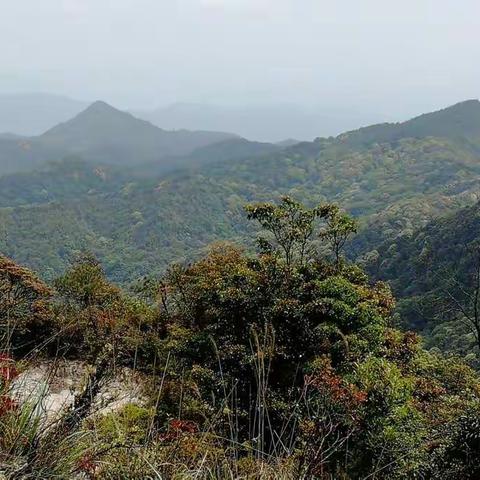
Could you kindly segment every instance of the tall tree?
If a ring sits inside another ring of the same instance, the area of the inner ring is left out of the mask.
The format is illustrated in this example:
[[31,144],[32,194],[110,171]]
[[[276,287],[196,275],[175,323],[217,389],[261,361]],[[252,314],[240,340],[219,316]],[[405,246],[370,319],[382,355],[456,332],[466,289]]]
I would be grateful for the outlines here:
[[[319,238],[327,242],[332,252],[337,267],[340,261],[342,250],[349,237],[357,231],[357,222],[335,204],[323,204],[310,209],[288,196],[283,196],[278,204],[268,203],[262,203],[250,204],[245,207],[249,218],[258,221],[263,228],[270,234],[270,239],[259,237],[258,242],[263,251],[277,252],[282,255],[288,265],[302,265],[313,258],[316,252],[313,241],[316,231]],[[319,225],[323,222],[323,226]]]
[[325,224],[319,235],[321,239],[327,240],[334,257],[335,263],[337,267],[341,259],[341,253],[346,243],[350,236],[357,232],[357,224],[355,220],[346,213],[341,210],[337,205],[331,204],[320,205],[318,209],[319,216],[324,220]]

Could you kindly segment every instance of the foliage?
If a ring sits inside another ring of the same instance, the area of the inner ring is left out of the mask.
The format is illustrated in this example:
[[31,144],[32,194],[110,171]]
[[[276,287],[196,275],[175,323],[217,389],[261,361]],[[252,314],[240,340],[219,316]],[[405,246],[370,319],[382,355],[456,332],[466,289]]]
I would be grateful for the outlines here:
[[335,258],[335,264],[339,264],[341,251],[350,235],[356,232],[356,222],[334,204],[324,204],[312,209],[307,209],[300,203],[290,197],[286,196],[281,198],[280,204],[276,205],[269,203],[247,205],[246,209],[249,219],[257,220],[263,228],[274,237],[275,245],[264,238],[260,237],[258,241],[261,250],[267,253],[276,252],[284,256],[287,265],[297,264],[303,265],[315,256],[312,241],[315,232],[316,220],[320,219],[324,221],[325,225],[317,235],[321,239],[327,241]]
[[400,297],[399,312],[406,327],[423,331],[428,340],[428,345],[467,356],[478,351],[479,325],[478,316],[479,288],[478,233],[480,205],[476,204],[430,223],[422,229],[414,231],[412,235],[402,237],[390,242],[386,242],[377,249],[377,254],[366,260],[367,269],[375,276],[390,282],[396,294]]
[[52,291],[29,270],[20,266],[10,259],[0,255],[0,328],[2,344],[9,350],[13,347],[23,349],[28,348],[28,338],[45,338],[49,330],[48,320],[49,306],[48,301]]
[[264,229],[272,234],[275,240],[276,246],[261,237],[258,241],[261,250],[272,253],[275,249],[284,256],[287,266],[295,263],[304,264],[313,253],[306,250],[310,243],[314,230],[314,223],[316,218],[320,216],[320,209],[305,209],[300,203],[289,197],[283,197],[279,205],[277,206],[270,203],[246,205],[246,209],[249,219],[257,220]]
[[[298,261],[301,256],[279,255],[275,245],[254,255],[232,244],[216,244],[198,261],[184,265],[172,265],[160,279],[154,276],[139,284],[133,297],[109,281],[100,263],[91,255],[81,255],[69,270],[54,282],[54,292],[43,285],[27,270],[5,259],[5,272],[20,272],[19,279],[49,296],[56,349],[42,351],[46,355],[59,352],[91,363],[85,384],[61,418],[42,431],[32,405],[5,403],[0,411],[0,461],[0,471],[12,478],[71,478],[76,472],[93,479],[136,478],[246,478],[271,479],[442,478],[461,479],[478,477],[478,412],[480,408],[480,379],[477,373],[459,360],[425,350],[418,335],[391,327],[395,302],[387,284],[370,280],[360,267],[335,254],[335,250],[354,229],[354,220],[334,206],[324,205],[312,210],[291,199],[283,199],[280,203],[249,207],[251,216],[276,233],[281,242],[286,238],[297,255],[305,238],[309,261]],[[145,405],[126,405],[122,409],[96,415],[92,408],[102,384],[119,365],[141,370],[147,378]],[[334,256],[320,248],[322,240],[333,241]],[[3,382],[3,398],[13,400],[9,382]],[[315,218],[319,223],[320,239],[315,239]],[[35,313],[26,308],[25,315],[36,321]]]

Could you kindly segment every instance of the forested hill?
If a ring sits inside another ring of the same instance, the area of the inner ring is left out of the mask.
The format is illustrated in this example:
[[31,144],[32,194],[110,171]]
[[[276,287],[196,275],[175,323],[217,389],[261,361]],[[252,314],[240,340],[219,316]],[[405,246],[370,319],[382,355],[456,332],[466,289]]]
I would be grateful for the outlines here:
[[115,167],[95,165],[85,162],[75,155],[58,162],[51,162],[43,167],[30,172],[22,172],[4,176],[0,176],[0,207],[9,207],[24,206],[54,202],[64,202],[70,200],[78,200],[84,195],[89,196],[116,192],[119,188],[131,179],[131,173],[127,170]]
[[[217,149],[217,156],[204,155],[216,162],[162,176],[151,166],[101,174],[100,164],[50,166],[52,178],[25,175],[12,182],[19,193],[0,193],[0,251],[50,277],[60,274],[78,250],[89,249],[102,260],[110,277],[128,283],[143,274],[160,271],[173,261],[192,257],[211,241],[244,237],[246,230],[243,203],[253,200],[270,200],[286,193],[311,204],[328,200],[338,203],[360,219],[362,229],[354,245],[356,256],[371,250],[381,243],[413,231],[438,215],[476,202],[480,192],[480,154],[472,147],[476,133],[480,131],[480,122],[474,123],[480,102],[466,102],[406,123],[419,126],[417,134],[385,142],[383,137],[371,137],[370,141],[355,145],[344,136],[301,143],[282,150],[276,150],[261,154],[265,144],[255,145],[255,152],[236,152],[233,160],[228,156],[233,153],[226,142],[211,147]],[[456,135],[432,136],[432,132],[449,132],[452,124],[458,125]],[[18,206],[18,198],[22,198],[22,207]],[[442,120],[449,126],[441,128]]]
[[144,162],[157,160],[164,156],[179,155],[186,155],[201,147],[235,137],[231,134],[215,132],[199,132],[181,130],[175,131],[166,131],[159,128],[146,121],[139,119],[128,113],[118,110],[104,102],[98,100],[71,120],[58,125],[41,135],[38,140],[43,144],[70,153],[81,155],[89,161],[131,166]]
[[461,271],[469,268],[471,258],[468,252],[470,246],[480,245],[480,202],[473,205],[435,219],[422,228],[415,230],[412,234],[399,237],[393,241],[387,242],[377,247],[378,257],[378,262],[372,260],[369,264],[369,270],[374,274],[390,281],[398,294],[404,297],[414,294],[422,294],[430,290],[434,277],[428,278],[426,271]]
[[154,161],[158,169],[168,170],[176,167],[176,157],[188,155],[197,149],[214,143],[239,138],[230,133],[178,130],[180,131],[169,131],[163,130],[143,120],[138,119],[128,113],[118,110],[104,102],[99,101],[94,103],[73,118],[52,128],[40,136],[32,137],[16,137],[6,136],[0,137],[0,174],[15,173],[44,165],[47,161],[58,161],[69,155],[80,155],[84,160],[94,163],[129,167]]
[[480,101],[475,99],[465,101],[444,109],[435,112],[424,114],[405,122],[396,124],[388,123],[370,126],[340,135],[339,139],[353,146],[363,146],[375,143],[395,142],[403,138],[422,138],[430,136],[447,138],[465,143],[478,152],[480,148]]
[[478,289],[478,276],[480,265],[480,202],[472,206],[464,208],[431,221],[424,227],[380,245],[367,256],[366,263],[367,270],[374,278],[388,281],[399,298],[399,311],[405,327],[423,332],[429,346],[436,346],[446,350],[468,354],[473,351],[476,340],[466,316],[475,317],[475,296],[480,293]]

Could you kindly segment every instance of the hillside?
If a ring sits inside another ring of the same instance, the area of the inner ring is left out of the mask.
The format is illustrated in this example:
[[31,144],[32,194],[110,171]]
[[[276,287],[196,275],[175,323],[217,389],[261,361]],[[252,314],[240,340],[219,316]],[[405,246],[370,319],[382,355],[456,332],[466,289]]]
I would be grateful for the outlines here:
[[177,131],[166,131],[159,128],[146,121],[138,119],[128,113],[118,110],[99,100],[72,119],[49,130],[39,137],[38,142],[47,147],[52,147],[70,154],[80,155],[89,161],[131,166],[137,164],[156,161],[163,157],[187,155],[196,149],[235,137],[230,134],[214,132],[190,131],[181,130]]
[[164,163],[170,162],[175,165],[176,170],[184,168],[191,169],[218,162],[227,162],[242,161],[259,157],[270,153],[282,151],[283,147],[275,144],[251,141],[243,138],[232,138],[201,147],[196,149],[188,155],[162,158],[162,162],[147,163],[137,166],[132,174],[139,176],[147,176],[150,178],[154,175],[159,175],[165,172]]
[[0,176],[3,175],[23,171],[27,171],[40,165],[50,160],[58,159],[58,152],[43,147],[37,144],[34,139],[26,137],[17,137],[9,135],[0,137]]
[[434,346],[452,352],[468,355],[475,350],[476,340],[473,332],[465,318],[468,311],[476,306],[470,304],[475,295],[475,289],[480,241],[480,202],[433,220],[423,227],[390,241],[384,242],[366,256],[366,268],[375,278],[388,281],[399,298],[398,310],[401,316],[404,327],[414,329],[423,333],[430,347]]
[[[456,138],[419,137],[356,148],[344,142],[343,137],[306,142],[258,156],[228,160],[228,143],[220,143],[210,148],[220,150],[223,160],[166,175],[154,176],[152,167],[121,172],[110,184],[90,174],[85,177],[52,167],[54,181],[35,188],[36,194],[16,208],[13,198],[26,198],[20,194],[0,195],[2,233],[0,237],[0,250],[50,277],[62,272],[76,252],[86,248],[96,253],[103,262],[110,277],[126,284],[146,272],[161,271],[173,260],[191,258],[213,240],[242,238],[246,229],[242,205],[247,201],[277,198],[285,193],[312,204],[328,200],[339,203],[360,220],[361,230],[351,247],[352,254],[357,257],[385,242],[423,226],[435,216],[476,202],[480,194],[480,159],[469,143]],[[14,182],[20,190],[31,191],[27,174]],[[95,172],[97,166],[84,167]],[[73,188],[65,187],[75,181]]]
[[133,167],[144,163],[155,163],[158,170],[165,170],[177,168],[176,157],[189,155],[195,150],[215,143],[237,138],[234,134],[198,131],[166,131],[154,126],[148,122],[135,118],[131,114],[118,110],[101,101],[94,103],[73,118],[50,129],[41,135],[34,137],[19,137],[3,136],[0,140],[0,175],[28,170],[42,165],[49,161],[57,161],[69,156],[81,156],[84,160],[99,164]]
[[47,203],[55,201],[62,202],[72,199],[77,199],[83,195],[92,195],[114,191],[130,179],[131,175],[127,170],[113,167],[99,166],[93,166],[76,157],[69,157],[61,161],[48,163],[43,167],[33,171],[0,176],[0,207],[11,207]]
[[435,112],[424,114],[402,123],[386,123],[363,128],[338,136],[341,140],[353,146],[363,146],[375,143],[392,143],[404,138],[424,138],[429,136],[447,138],[462,142],[476,151],[480,151],[480,101],[476,99],[465,101]]

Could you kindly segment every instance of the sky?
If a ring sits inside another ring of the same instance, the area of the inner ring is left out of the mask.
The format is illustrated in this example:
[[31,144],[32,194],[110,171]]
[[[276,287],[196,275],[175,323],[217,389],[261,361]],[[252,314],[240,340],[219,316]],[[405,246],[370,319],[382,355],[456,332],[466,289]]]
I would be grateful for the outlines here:
[[50,92],[85,100],[103,99],[123,108],[151,108],[176,102],[228,105],[288,104],[317,108],[331,108],[375,111],[401,118],[470,98],[480,98],[480,1],[474,0],[87,0],[1,0],[0,29],[0,93],[23,92]]

